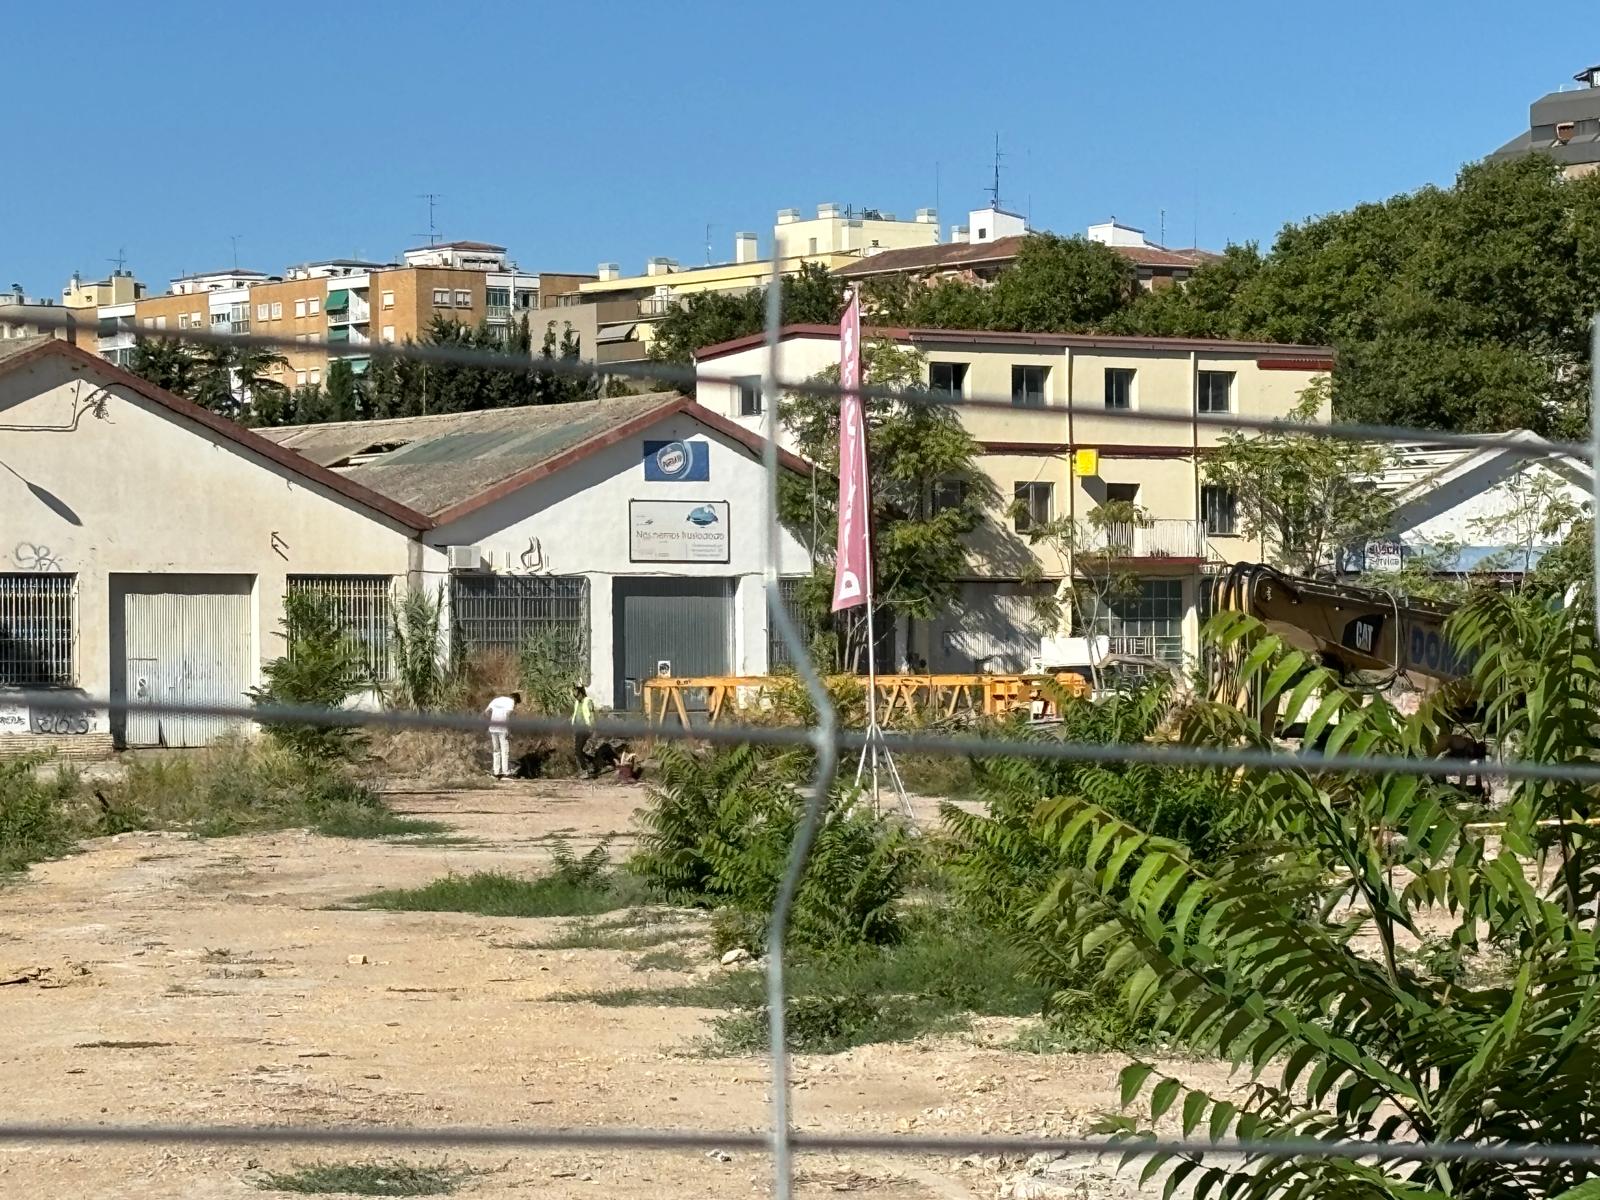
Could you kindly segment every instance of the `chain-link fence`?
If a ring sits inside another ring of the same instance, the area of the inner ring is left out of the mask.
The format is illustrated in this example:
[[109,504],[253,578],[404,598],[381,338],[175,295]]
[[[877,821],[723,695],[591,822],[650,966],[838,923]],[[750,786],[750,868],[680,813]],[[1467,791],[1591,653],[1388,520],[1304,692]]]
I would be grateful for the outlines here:
[[[862,730],[842,728],[791,607],[794,585],[778,575],[778,399],[786,392],[838,395],[836,385],[778,375],[780,288],[776,274],[768,293],[765,372],[760,381],[768,490],[765,529],[767,603],[781,655],[800,675],[819,716],[811,728],[723,724],[692,730],[619,720],[609,727],[616,735],[812,748],[816,759],[804,819],[797,832],[772,912],[766,959],[772,1093],[771,1129],[766,1133],[700,1129],[412,1128],[372,1125],[301,1128],[273,1126],[143,1127],[108,1121],[66,1126],[0,1123],[0,1143],[82,1141],[172,1143],[362,1144],[395,1147],[470,1146],[647,1149],[770,1149],[775,1163],[774,1195],[786,1200],[793,1184],[792,1153],[797,1150],[867,1151],[889,1154],[1023,1154],[1035,1152],[1103,1152],[1134,1157],[1189,1155],[1358,1160],[1364,1162],[1521,1162],[1600,1163],[1600,1146],[1586,1144],[1438,1143],[1374,1140],[1333,1142],[1305,1137],[1123,1141],[1039,1137],[882,1135],[801,1132],[792,1129],[785,1011],[788,919],[842,754],[868,744]],[[1442,778],[1460,773],[1460,764],[1431,758],[1205,746],[890,733],[880,741],[890,752],[1224,768],[1235,771],[1359,774]],[[1530,442],[1514,436],[1478,436],[1357,424],[1302,425],[1207,411],[1202,403],[1198,414],[1094,407],[1096,420],[1169,421],[1214,430],[1289,431],[1351,441],[1504,448],[1522,456],[1600,459],[1600,405],[1592,444]],[[533,624],[580,614],[587,599],[546,581],[539,596],[457,595],[462,630],[488,644],[509,644]],[[147,713],[399,728],[481,731],[479,715],[142,704]],[[1600,785],[1600,765],[1512,758],[1473,765],[1484,777]],[[373,356],[403,356],[429,362],[520,371],[536,369],[526,358],[445,346],[373,346]],[[667,364],[594,364],[557,358],[538,362],[537,370],[584,377],[609,376],[694,384],[696,372]],[[50,626],[57,601],[0,575],[0,649],[7,618]],[[141,335],[204,344],[306,350],[306,342],[192,328],[184,331],[144,330]],[[39,711],[92,708],[119,717],[130,707],[125,701],[33,690],[17,697]],[[64,669],[63,651],[30,668],[27,682],[48,683]],[[566,733],[565,721],[512,719],[513,733]],[[961,407],[1013,409],[1014,396],[962,396]],[[34,325],[68,327],[72,317],[30,311],[26,319]],[[700,372],[698,381],[749,386],[749,380]]]

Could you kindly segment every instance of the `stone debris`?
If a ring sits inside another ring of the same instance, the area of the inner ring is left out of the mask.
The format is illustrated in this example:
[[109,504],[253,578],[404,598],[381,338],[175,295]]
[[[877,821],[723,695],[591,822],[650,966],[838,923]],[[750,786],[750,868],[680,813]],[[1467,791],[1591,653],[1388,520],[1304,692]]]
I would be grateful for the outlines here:
[[752,957],[748,950],[741,948],[734,948],[726,952],[721,958],[721,965],[728,966],[750,961]]

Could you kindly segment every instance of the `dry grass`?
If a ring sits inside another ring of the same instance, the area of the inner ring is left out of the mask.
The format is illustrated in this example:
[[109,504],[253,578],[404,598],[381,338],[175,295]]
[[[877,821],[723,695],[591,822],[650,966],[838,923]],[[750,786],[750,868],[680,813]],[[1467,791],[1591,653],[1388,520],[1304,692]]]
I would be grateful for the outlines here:
[[451,730],[385,730],[375,732],[370,738],[370,753],[381,775],[389,779],[416,783],[430,788],[453,789],[486,787],[492,784],[487,736]]

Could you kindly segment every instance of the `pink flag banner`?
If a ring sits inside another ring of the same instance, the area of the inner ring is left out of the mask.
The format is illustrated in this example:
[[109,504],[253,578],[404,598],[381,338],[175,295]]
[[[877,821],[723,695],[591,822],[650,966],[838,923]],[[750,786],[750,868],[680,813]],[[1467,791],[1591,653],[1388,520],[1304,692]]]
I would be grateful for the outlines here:
[[861,376],[859,295],[853,293],[840,323],[840,375],[841,391],[839,435],[840,453],[839,473],[838,534],[832,611],[837,611],[866,603],[871,571],[868,522],[870,518],[863,405],[858,390]]

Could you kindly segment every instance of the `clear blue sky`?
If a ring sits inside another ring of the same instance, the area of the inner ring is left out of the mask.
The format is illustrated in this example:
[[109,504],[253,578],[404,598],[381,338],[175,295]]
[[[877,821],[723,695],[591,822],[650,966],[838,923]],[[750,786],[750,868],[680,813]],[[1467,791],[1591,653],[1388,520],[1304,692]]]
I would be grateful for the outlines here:
[[1085,4],[1046,0],[779,5],[668,0],[591,3],[195,3],[90,3],[11,3],[0,39],[0,73],[8,98],[0,198],[0,283],[55,296],[73,268],[99,278],[122,247],[137,274],[159,292],[173,273],[229,266],[238,234],[240,265],[278,273],[287,263],[334,256],[394,257],[428,227],[423,192],[437,192],[443,234],[506,243],[525,270],[591,270],[603,259],[635,272],[655,253],[701,263],[709,223],[717,260],[730,258],[734,230],[769,232],[776,209],[834,201],[910,213],[938,198],[944,227],[983,201],[995,131],[1005,151],[1001,198],[1041,227],[1069,233],[1111,215],[1156,234],[1164,207],[1169,245],[1271,239],[1283,223],[1440,181],[1524,128],[1528,103],[1600,56],[1600,44],[1576,47],[1515,6],[1480,0],[1299,5],[1270,2]]

